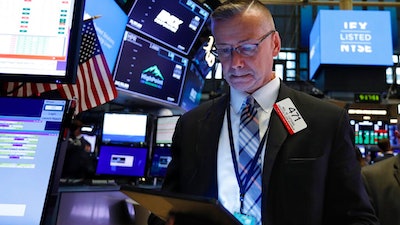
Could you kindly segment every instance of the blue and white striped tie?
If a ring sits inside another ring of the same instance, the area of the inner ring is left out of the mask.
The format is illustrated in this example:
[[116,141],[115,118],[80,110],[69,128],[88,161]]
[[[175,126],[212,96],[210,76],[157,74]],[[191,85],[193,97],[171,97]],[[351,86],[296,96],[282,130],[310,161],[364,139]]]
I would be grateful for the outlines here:
[[[253,97],[251,95],[247,97],[246,102],[242,108],[239,130],[239,175],[244,194],[242,213],[256,217],[257,224],[261,224],[261,184],[261,166],[259,158],[255,158],[255,156],[260,144],[259,123],[257,116],[257,111],[256,104]],[[253,164],[254,160],[256,164]]]

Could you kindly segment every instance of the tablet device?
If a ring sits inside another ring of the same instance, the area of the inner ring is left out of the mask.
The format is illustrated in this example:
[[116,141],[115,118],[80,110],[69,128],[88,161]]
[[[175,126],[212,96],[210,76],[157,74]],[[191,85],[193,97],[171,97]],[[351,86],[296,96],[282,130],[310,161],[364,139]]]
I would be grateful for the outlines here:
[[182,214],[200,218],[204,218],[210,221],[214,224],[225,225],[242,225],[230,212],[225,209],[219,201],[215,199],[189,195],[184,195],[175,193],[165,192],[159,190],[140,188],[128,185],[123,185],[120,189],[122,193],[123,193],[143,207],[162,219],[166,221],[170,213],[177,214]]

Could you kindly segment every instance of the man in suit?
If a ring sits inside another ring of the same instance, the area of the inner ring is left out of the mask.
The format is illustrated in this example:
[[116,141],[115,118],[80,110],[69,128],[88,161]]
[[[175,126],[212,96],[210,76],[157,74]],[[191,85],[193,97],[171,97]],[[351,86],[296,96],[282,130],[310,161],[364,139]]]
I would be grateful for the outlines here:
[[[162,189],[166,191],[217,198],[225,208],[239,219],[246,218],[254,219],[256,225],[285,225],[294,224],[313,225],[378,224],[361,179],[360,166],[356,159],[353,142],[354,136],[345,110],[303,93],[291,89],[282,83],[273,71],[273,58],[278,55],[281,45],[280,37],[270,13],[264,5],[257,1],[224,2],[211,16],[211,27],[215,40],[216,52],[222,65],[224,78],[230,86],[229,94],[202,104],[197,108],[183,115],[178,122],[173,139],[172,150],[173,158],[169,165]],[[266,135],[266,140],[261,146],[260,158],[256,158],[256,164],[262,165],[262,181],[259,185],[261,197],[257,202],[261,207],[259,211],[254,213],[242,209],[244,195],[249,195],[242,187],[236,172],[238,164],[240,113],[243,103],[250,94],[259,106],[256,114],[258,119],[260,138]],[[173,224],[180,218],[172,216],[166,224]],[[157,219],[153,215],[149,219],[149,224],[156,224]],[[179,224],[194,224],[191,222],[183,222]]]
[[[373,206],[380,221],[381,225],[399,225],[400,223],[400,175],[400,155],[397,155],[373,164],[362,168],[362,176],[368,193]],[[399,131],[395,131],[397,138],[400,138]]]
[[83,179],[88,178],[93,175],[95,170],[94,163],[94,159],[91,154],[91,145],[83,136],[81,132],[82,125],[83,125],[81,121],[75,118],[70,125],[70,137],[68,141],[68,144],[63,167],[62,178]]
[[390,141],[388,138],[379,139],[377,144],[381,153],[384,155],[380,156],[379,156],[374,159],[374,163],[381,161],[394,156],[393,150],[391,146]]

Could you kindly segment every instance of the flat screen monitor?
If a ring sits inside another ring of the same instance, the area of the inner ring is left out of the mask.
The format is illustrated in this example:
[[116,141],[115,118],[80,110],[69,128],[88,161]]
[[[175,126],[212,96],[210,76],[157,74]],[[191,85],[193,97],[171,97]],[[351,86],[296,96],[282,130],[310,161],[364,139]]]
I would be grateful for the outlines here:
[[97,142],[97,136],[95,135],[86,134],[82,134],[83,138],[89,142],[90,144],[92,154],[93,152],[94,154],[95,150]]
[[171,151],[170,147],[163,147],[157,146],[153,148],[153,149],[149,174],[150,177],[165,177],[166,171],[169,164],[172,159]]
[[104,115],[102,131],[102,143],[121,144],[127,144],[138,143],[142,144],[146,142],[147,138],[147,132],[148,116],[145,114],[121,113],[105,113]]
[[100,17],[93,20],[97,35],[108,66],[111,72],[113,71],[120,46],[125,29],[128,18],[127,14],[120,7],[115,0],[85,0],[85,11],[84,18],[92,18],[98,16]]
[[188,65],[189,60],[185,57],[164,48],[131,32],[126,31],[124,36],[123,41],[118,58],[116,67],[114,71],[114,80],[115,84],[118,89],[137,96],[142,99],[177,106],[180,100],[183,83]]
[[26,1],[2,0],[0,4],[0,21],[4,21],[0,24],[0,80],[9,81],[21,81],[55,83],[70,83],[75,82],[79,55],[79,49],[81,41],[81,26],[85,1],[78,0],[60,1],[44,0]]
[[198,106],[200,103],[203,88],[205,83],[205,78],[193,67],[195,66],[191,66],[191,67],[187,72],[182,93],[181,101],[180,103],[180,107],[186,111],[188,111]]
[[383,121],[361,121],[351,120],[350,123],[353,127],[355,132],[355,144],[358,145],[377,145],[378,141],[383,138],[389,138],[389,132],[387,123]]
[[194,0],[137,0],[133,5],[128,15],[129,18],[127,26],[157,41],[185,55],[189,53],[202,29],[206,23],[210,13],[208,8]]
[[216,57],[211,52],[214,47],[214,38],[211,34],[209,37],[208,35],[208,40],[203,43],[197,50],[194,55],[192,59],[192,63],[193,67],[195,67],[196,71],[201,74],[201,76],[205,78],[213,69],[214,71],[217,61]]
[[145,175],[147,159],[148,159],[148,147],[138,147],[128,146],[118,145],[120,146],[112,145],[101,145],[99,149],[99,154],[97,166],[96,170],[96,174],[99,175],[121,177],[144,177]]
[[400,146],[399,140],[398,139],[396,135],[395,136],[395,132],[398,128],[396,124],[389,124],[388,127],[388,134],[391,146],[394,148],[398,149]]
[[309,56],[309,70],[310,80],[317,77],[321,67],[332,66],[332,67],[343,66],[388,67],[393,65],[393,47],[390,11],[378,10],[319,10],[309,36],[310,53]]
[[172,116],[161,116],[156,119],[156,123],[155,140],[156,145],[169,145],[172,143],[172,139],[175,129],[176,124],[178,120],[180,117],[179,115],[176,115]]
[[0,97],[0,179],[4,180],[0,188],[0,218],[1,224],[14,225],[27,224],[40,225],[45,221],[46,210],[51,194],[54,185],[58,185],[58,179],[55,179],[56,171],[58,167],[57,162],[59,162],[60,149],[67,106],[67,100],[56,100],[32,98],[14,98]]

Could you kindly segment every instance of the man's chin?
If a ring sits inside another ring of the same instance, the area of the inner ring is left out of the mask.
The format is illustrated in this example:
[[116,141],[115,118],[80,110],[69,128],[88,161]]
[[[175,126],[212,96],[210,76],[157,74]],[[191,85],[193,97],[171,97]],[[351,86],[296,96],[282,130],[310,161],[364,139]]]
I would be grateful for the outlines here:
[[246,84],[238,83],[234,83],[236,84],[231,84],[230,86],[235,89],[239,91],[250,93],[252,92],[252,89],[250,85]]

